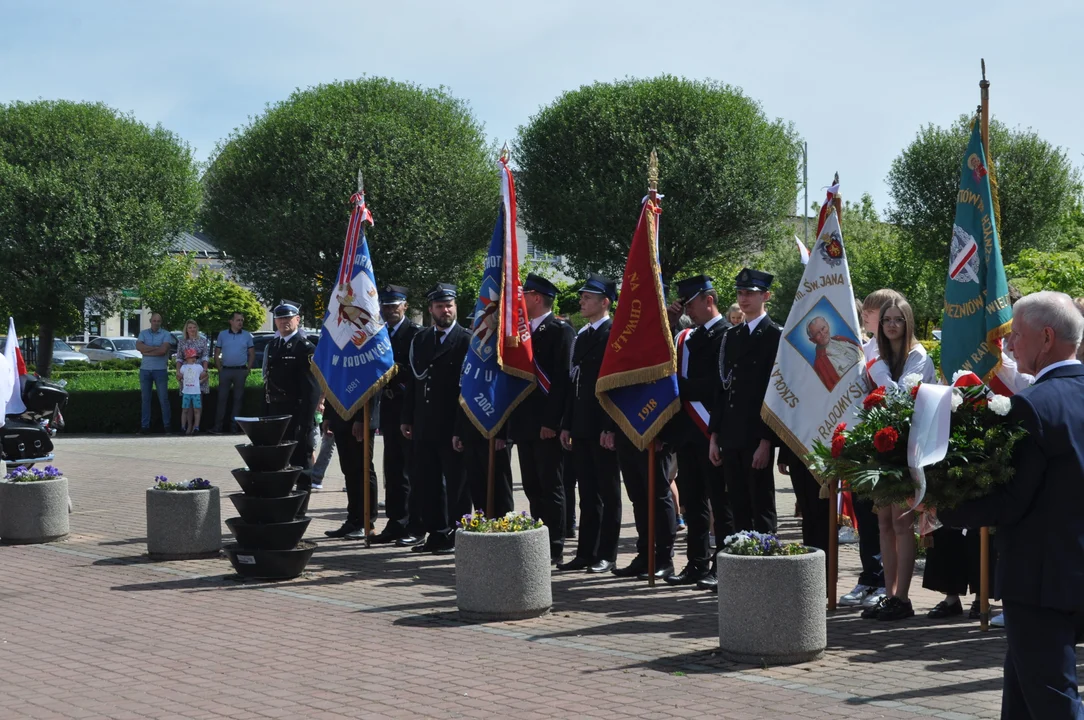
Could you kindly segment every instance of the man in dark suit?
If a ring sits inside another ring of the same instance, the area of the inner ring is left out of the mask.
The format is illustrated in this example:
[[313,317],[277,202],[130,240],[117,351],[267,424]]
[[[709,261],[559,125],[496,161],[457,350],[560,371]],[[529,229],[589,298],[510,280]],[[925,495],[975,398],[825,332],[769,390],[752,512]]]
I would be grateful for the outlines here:
[[581,515],[577,553],[571,561],[556,565],[559,570],[586,570],[592,573],[608,573],[614,569],[621,526],[622,500],[620,474],[614,444],[614,423],[601,406],[594,392],[612,324],[609,309],[617,298],[616,281],[592,273],[580,290],[580,311],[587,322],[574,339],[570,367],[570,390],[562,423],[561,442],[572,451],[580,485]]
[[[711,414],[709,454],[712,463],[722,467],[735,529],[772,533],[777,532],[773,462],[775,436],[761,418],[760,412],[783,329],[768,316],[764,306],[771,296],[769,289],[774,276],[745,267],[736,278],[737,299],[744,318],[743,322],[727,331],[721,346],[719,362],[721,388]],[[724,538],[716,537],[720,547]]]
[[681,572],[664,578],[671,585],[713,584],[715,580],[715,558],[710,544],[711,518],[714,510],[714,531],[718,542],[733,532],[733,522],[722,473],[709,459],[710,409],[720,388],[719,351],[727,326],[718,307],[718,295],[711,277],[700,275],[677,282],[677,300],[668,308],[672,318],[686,313],[695,326],[677,333],[678,381],[682,411],[669,422],[664,434],[676,448],[678,460],[677,484],[687,523],[687,564]]
[[421,539],[421,492],[411,493],[410,477],[408,463],[411,452],[411,441],[404,437],[400,430],[403,402],[407,383],[412,376],[408,361],[410,345],[414,337],[422,328],[407,317],[407,288],[388,284],[379,293],[381,315],[386,325],[398,371],[385,388],[380,401],[379,425],[383,441],[383,470],[385,489],[385,511],[388,521],[384,529],[370,540],[377,544],[403,540],[403,546],[417,544]]
[[1008,345],[1020,372],[1035,375],[1035,384],[1014,396],[1008,420],[1020,423],[1028,433],[1013,450],[1014,478],[983,498],[938,513],[945,525],[995,526],[998,556],[995,595],[1003,600],[1008,646],[1005,662],[1001,718],[1013,720],[1082,720],[1084,711],[1078,691],[1075,646],[1084,640],[1084,403],[1084,368],[1075,357],[1084,329],[1084,321],[1067,294],[1042,291],[1017,301]]
[[[344,476],[347,495],[347,517],[343,525],[335,530],[325,531],[325,535],[332,538],[344,538],[352,540],[363,540],[367,533],[365,528],[363,487],[364,433],[363,409],[359,409],[352,417],[343,417],[336,408],[329,406],[325,415],[327,426],[332,432],[339,457],[339,463]],[[369,528],[373,526],[377,512],[377,484],[374,464],[370,456],[368,472],[369,476],[370,507]],[[376,429],[370,428],[370,447],[372,447]],[[374,401],[370,400],[370,411]]]
[[543,520],[550,533],[551,563],[563,562],[563,551],[566,532],[566,501],[563,473],[563,452],[559,435],[569,387],[569,371],[570,355],[575,332],[571,325],[555,317],[552,311],[558,288],[545,278],[530,272],[523,285],[523,293],[530,323],[534,358],[538,380],[537,386],[512,413],[508,423],[510,436],[517,448],[523,488],[530,504],[530,515]]
[[465,483],[461,454],[454,450],[452,442],[459,403],[459,379],[471,333],[456,323],[456,287],[440,282],[426,294],[433,326],[416,333],[410,345],[400,431],[405,438],[413,441],[410,474],[412,488],[420,493],[424,528],[429,534],[424,544],[416,544],[411,550],[441,554],[453,554],[455,524],[462,515],[470,512],[470,495]]

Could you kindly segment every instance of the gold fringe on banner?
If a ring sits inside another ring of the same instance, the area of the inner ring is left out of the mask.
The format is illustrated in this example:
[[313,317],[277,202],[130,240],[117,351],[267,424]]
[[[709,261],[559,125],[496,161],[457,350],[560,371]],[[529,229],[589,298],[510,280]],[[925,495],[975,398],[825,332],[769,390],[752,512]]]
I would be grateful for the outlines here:
[[327,382],[314,361],[310,359],[311,368],[325,396],[325,400],[333,406],[343,419],[349,419],[364,406],[367,401],[383,389],[386,384],[397,374],[398,366],[394,365],[369,388],[350,408],[346,408],[330,389]]

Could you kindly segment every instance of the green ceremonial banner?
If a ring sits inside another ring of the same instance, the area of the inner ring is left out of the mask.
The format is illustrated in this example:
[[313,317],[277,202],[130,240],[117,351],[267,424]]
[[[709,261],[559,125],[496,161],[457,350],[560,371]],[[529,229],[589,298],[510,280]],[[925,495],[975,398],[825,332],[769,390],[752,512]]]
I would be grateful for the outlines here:
[[975,119],[963,161],[953,230],[942,327],[941,369],[944,376],[950,379],[960,369],[971,371],[988,383],[1001,365],[1001,340],[1011,329],[1012,312],[1001,254],[997,226],[998,215],[995,178],[984,151],[978,119]]

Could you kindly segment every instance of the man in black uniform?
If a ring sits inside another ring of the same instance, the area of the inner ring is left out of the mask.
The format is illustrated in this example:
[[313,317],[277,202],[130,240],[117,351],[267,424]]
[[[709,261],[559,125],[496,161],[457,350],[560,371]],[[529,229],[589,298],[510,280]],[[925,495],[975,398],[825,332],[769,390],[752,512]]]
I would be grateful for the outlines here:
[[551,564],[562,562],[566,527],[566,499],[563,475],[564,453],[559,436],[569,388],[569,370],[570,354],[575,332],[571,325],[555,317],[552,311],[557,289],[549,279],[530,273],[522,287],[530,323],[533,349],[538,385],[513,412],[509,420],[510,435],[518,450],[523,489],[530,503],[530,515],[543,520],[550,533]]
[[268,415],[290,415],[291,419],[282,442],[297,442],[290,460],[290,465],[304,468],[297,481],[297,490],[307,494],[297,514],[298,519],[305,516],[311,494],[311,471],[313,464],[313,432],[316,408],[321,396],[319,384],[312,371],[311,360],[316,347],[300,329],[299,310],[295,304],[284,302],[273,309],[278,336],[266,348],[265,397]]
[[622,503],[620,475],[617,456],[614,450],[614,423],[601,406],[594,392],[612,323],[608,310],[617,298],[616,281],[593,273],[580,290],[580,310],[587,323],[579,332],[573,344],[570,372],[571,387],[562,424],[561,442],[572,451],[580,486],[581,514],[577,554],[571,561],[556,565],[559,570],[586,570],[592,573],[608,573],[614,569],[621,526]]
[[470,332],[456,323],[456,287],[440,282],[426,294],[433,326],[418,332],[413,338],[409,351],[400,430],[405,438],[413,441],[410,474],[412,487],[420,496],[424,529],[430,534],[424,544],[415,544],[413,551],[453,554],[455,522],[463,515],[470,512],[470,494],[466,487],[461,454],[455,451],[452,444],[459,402],[461,368],[469,345]]
[[676,448],[679,469],[677,483],[687,522],[687,564],[680,573],[664,578],[668,584],[711,586],[715,581],[715,556],[710,544],[711,518],[714,513],[714,532],[718,543],[734,531],[732,518],[722,473],[709,459],[710,411],[719,389],[719,349],[727,328],[718,306],[718,295],[711,277],[700,275],[677,282],[677,299],[668,309],[671,316],[687,315],[695,327],[677,332],[678,385],[683,409],[667,426],[666,435]]
[[[325,535],[332,538],[345,538],[353,540],[363,540],[366,535],[364,516],[363,480],[364,440],[364,427],[363,410],[358,410],[353,417],[344,418],[329,403],[326,415],[328,426],[332,431],[341,469],[344,475],[347,498],[347,519],[338,530],[325,531]],[[369,481],[370,505],[369,528],[373,527],[377,511],[377,483],[374,463],[370,454],[369,465]],[[370,448],[372,448],[375,436],[375,428],[370,427]],[[370,400],[370,411],[374,403]]]
[[648,552],[655,552],[655,576],[658,580],[674,575],[673,554],[676,535],[676,511],[668,479],[671,465],[671,450],[664,446],[661,439],[656,438],[654,498],[655,506],[655,549],[648,548],[648,519],[649,507],[648,488],[649,454],[647,450],[640,451],[623,432],[617,432],[614,442],[621,473],[627,493],[633,505],[634,519],[637,532],[637,555],[627,567],[613,568],[612,573],[619,577],[636,577],[641,580],[648,580]]
[[769,289],[773,278],[770,274],[746,268],[735,278],[738,301],[745,321],[726,331],[719,360],[721,389],[711,414],[709,450],[711,461],[722,468],[736,530],[752,530],[774,534],[777,530],[773,465],[775,435],[761,419],[761,410],[783,329],[768,316],[764,306],[771,296]]
[[371,538],[372,543],[380,544],[401,540],[411,540],[403,545],[412,545],[418,542],[422,533],[420,492],[412,495],[408,467],[412,441],[405,438],[400,430],[404,394],[411,372],[408,363],[409,348],[412,340],[421,327],[406,317],[407,307],[407,288],[388,284],[379,293],[380,311],[389,335],[398,372],[386,386],[381,397],[379,425],[383,442],[383,471],[385,487],[385,511],[388,521],[383,530]]

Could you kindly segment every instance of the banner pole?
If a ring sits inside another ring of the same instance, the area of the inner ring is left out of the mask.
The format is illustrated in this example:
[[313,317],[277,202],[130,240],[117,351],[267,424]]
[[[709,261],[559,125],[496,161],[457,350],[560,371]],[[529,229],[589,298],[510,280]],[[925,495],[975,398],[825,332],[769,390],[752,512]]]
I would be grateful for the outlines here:
[[366,401],[363,412],[363,443],[362,476],[363,508],[364,517],[363,522],[365,545],[368,549],[371,545],[370,528],[371,506],[371,499],[370,495],[371,485],[370,468],[371,462],[370,413],[370,405]]
[[495,494],[495,463],[496,441],[495,436],[488,439],[488,458],[487,481],[486,512],[487,517],[492,519],[494,516]]
[[647,563],[648,581],[649,587],[655,587],[655,520],[656,516],[655,509],[656,459],[655,441],[651,440],[648,449],[647,505],[648,512]]
[[828,610],[832,611],[836,610],[836,605],[838,570],[838,549],[837,482],[837,478],[826,479],[829,489],[828,562],[827,593]]
[[[988,527],[981,527],[980,532],[980,629],[984,632],[989,630],[990,611],[989,594],[989,549],[990,535]],[[986,162],[992,166],[989,148],[989,82],[986,78],[984,58],[981,62],[982,78],[979,83],[981,99],[980,112],[980,126],[984,153],[986,157]]]

